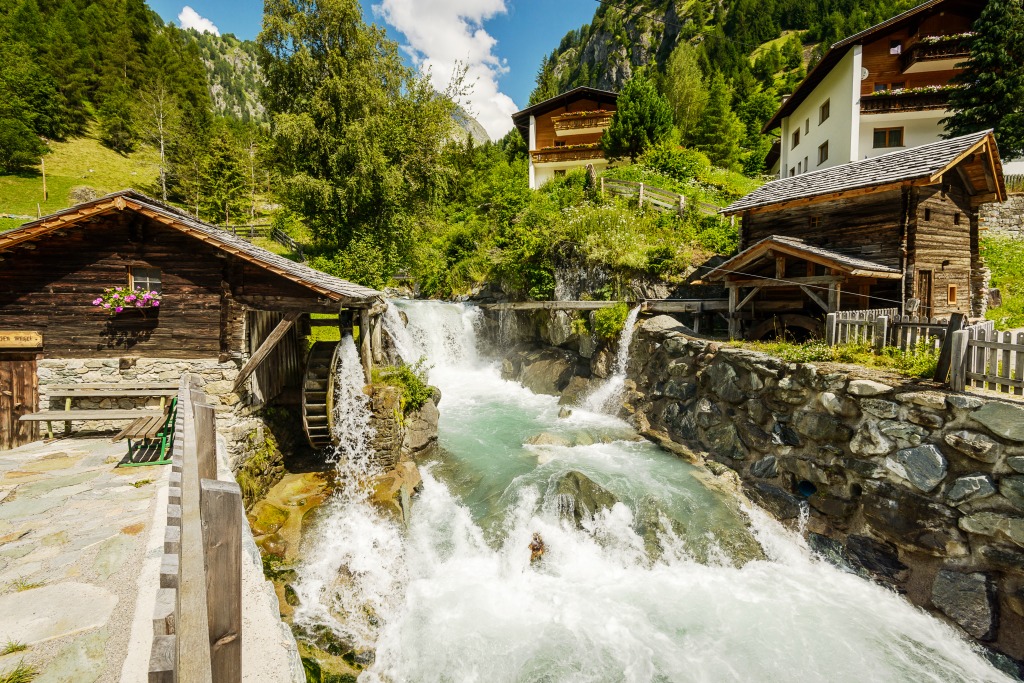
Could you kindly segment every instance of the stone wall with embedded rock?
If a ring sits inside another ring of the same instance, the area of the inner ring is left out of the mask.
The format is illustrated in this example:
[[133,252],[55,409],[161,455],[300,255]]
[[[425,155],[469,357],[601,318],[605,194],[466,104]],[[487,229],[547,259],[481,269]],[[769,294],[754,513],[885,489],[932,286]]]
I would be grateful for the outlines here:
[[788,363],[761,353],[690,337],[671,318],[659,317],[643,322],[632,344],[624,409],[642,432],[695,446],[738,472],[750,497],[783,520],[794,520],[809,511],[807,527],[812,545],[850,569],[895,587],[915,603],[945,617],[967,634],[1018,660],[1024,658],[1024,404],[941,390],[935,385],[847,366]]
[[986,203],[979,210],[980,226],[987,230],[989,235],[995,235],[1011,237],[1019,239],[1024,238],[1024,194],[1017,194],[1009,195],[1007,201],[1000,203]]
[[417,410],[404,414],[401,405],[401,390],[393,385],[374,384],[367,387],[370,393],[371,422],[375,435],[371,445],[377,459],[377,463],[382,471],[392,469],[402,460],[414,459],[426,453],[436,444],[439,415],[438,405],[441,399],[440,390],[432,386],[433,396]]

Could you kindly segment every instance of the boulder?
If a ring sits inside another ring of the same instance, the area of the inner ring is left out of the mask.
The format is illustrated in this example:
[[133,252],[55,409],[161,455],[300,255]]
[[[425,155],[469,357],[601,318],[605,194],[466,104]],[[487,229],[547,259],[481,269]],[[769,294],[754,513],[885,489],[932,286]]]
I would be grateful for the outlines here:
[[891,457],[887,458],[885,464],[888,469],[908,481],[923,492],[930,492],[940,483],[947,473],[947,462],[943,455],[931,443],[923,446],[901,450],[896,453],[895,458]]
[[944,569],[937,574],[932,586],[931,601],[936,607],[958,624],[970,635],[983,641],[993,639],[997,625],[997,607],[993,582],[987,575],[979,572],[965,573]]
[[936,391],[922,391],[918,392],[909,392],[900,394],[897,398],[903,402],[937,411],[945,409],[946,403],[946,395]]
[[682,380],[680,381],[674,380],[670,380],[665,383],[663,390],[664,397],[675,399],[681,401],[687,401],[693,398],[697,392],[697,386],[694,382]]
[[576,375],[574,375],[562,391],[559,405],[581,405],[586,397],[590,394],[594,387],[592,381],[586,378]]
[[704,446],[715,456],[722,456],[732,459],[742,459],[746,458],[746,452],[736,428],[731,422],[725,422],[706,429],[704,433]]
[[591,359],[597,350],[598,346],[596,335],[592,333],[585,334],[582,334],[579,339],[579,354],[582,358]]
[[550,313],[548,324],[548,334],[550,343],[555,346],[560,346],[576,338],[573,328],[573,316],[569,313],[563,310],[555,310]]
[[747,395],[739,385],[737,372],[731,364],[723,362],[713,364],[704,371],[703,378],[707,383],[708,389],[713,392],[720,398],[728,403],[737,404],[746,399]]
[[846,542],[846,554],[850,565],[870,577],[890,581],[901,581],[906,578],[908,567],[899,560],[898,551],[895,545],[885,542],[880,542],[866,536],[850,534]]
[[946,494],[949,501],[955,504],[959,504],[981,499],[995,494],[996,490],[991,478],[986,474],[976,473],[960,477],[956,479]]
[[959,521],[959,527],[970,533],[999,538],[1005,538],[1020,546],[1024,547],[1024,517],[1006,515],[998,512],[982,511],[963,517]]
[[947,444],[962,454],[985,463],[996,463],[1003,448],[999,443],[987,436],[978,432],[963,430],[946,433],[943,438]]
[[744,483],[744,491],[755,503],[772,513],[777,519],[784,520],[794,519],[800,516],[804,503],[796,497],[780,488],[765,482],[754,482],[752,483]]
[[991,402],[974,411],[971,415],[971,419],[983,426],[996,436],[1019,443],[1024,443],[1024,409],[1004,403]]
[[406,522],[411,509],[411,500],[413,495],[422,488],[422,480],[418,469],[412,461],[403,461],[396,464],[394,468],[375,478],[372,483],[373,491],[371,498],[371,502]]
[[605,346],[596,351],[592,356],[590,360],[590,366],[592,375],[602,379],[607,378],[611,373],[615,358],[607,346]]
[[794,416],[793,425],[796,431],[805,436],[819,440],[834,443],[845,443],[850,441],[853,435],[853,430],[835,418],[827,414],[809,411],[800,411]]
[[641,329],[648,333],[656,335],[662,335],[667,333],[674,332],[685,334],[692,334],[691,330],[677,321],[675,318],[667,315],[659,315],[646,319],[641,325]]
[[578,471],[569,471],[560,478],[555,485],[559,511],[564,516],[572,520],[580,528],[583,522],[590,519],[602,509],[611,509],[619,500],[611,493]]
[[541,432],[526,440],[525,445],[547,446],[566,447],[570,447],[574,444],[569,438],[562,435],[556,434],[549,432]]
[[1018,509],[1024,511],[1024,476],[1005,476],[1000,479],[999,486],[999,492]]
[[522,384],[535,393],[559,396],[561,392],[567,385],[574,374],[575,362],[568,353],[554,349],[547,349],[530,354],[525,361],[519,379]]
[[939,557],[959,557],[967,554],[966,542],[957,527],[958,514],[952,509],[902,487],[885,482],[865,481],[861,500],[865,519],[877,534],[901,547],[910,547]]
[[860,407],[864,412],[879,418],[886,419],[895,419],[899,414],[900,408],[899,404],[887,400],[874,398],[865,398],[860,400]]
[[750,473],[754,476],[761,478],[773,478],[778,476],[778,465],[775,456],[768,455],[755,462],[750,468]]
[[891,452],[896,445],[883,434],[874,420],[868,420],[863,423],[854,437],[850,442],[850,450],[856,455],[869,457],[885,455]]
[[973,410],[982,406],[985,402],[981,399],[977,397],[964,394],[947,394],[946,399],[947,405],[955,409],[962,410]]
[[419,410],[410,413],[405,422],[406,427],[402,445],[403,451],[411,455],[417,455],[426,450],[436,442],[438,437],[438,423],[440,415],[434,400],[427,400]]
[[872,397],[887,394],[893,391],[893,387],[876,381],[863,379],[859,379],[850,381],[847,387],[847,392],[853,396],[862,397]]
[[763,452],[769,449],[773,441],[771,435],[749,420],[738,420],[736,423],[737,432],[742,442],[751,450]]

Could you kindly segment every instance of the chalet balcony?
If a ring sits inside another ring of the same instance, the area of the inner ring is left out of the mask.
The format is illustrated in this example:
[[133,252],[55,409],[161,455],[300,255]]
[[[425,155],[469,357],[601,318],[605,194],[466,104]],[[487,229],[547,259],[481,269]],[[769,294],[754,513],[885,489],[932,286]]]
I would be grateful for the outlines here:
[[561,147],[547,147],[536,150],[530,152],[533,164],[559,163],[590,160],[595,159],[604,159],[604,153],[596,143],[581,145],[572,145]]
[[912,44],[901,54],[902,69],[903,73],[919,73],[939,71],[953,71],[957,65],[967,60],[970,54],[966,35],[927,37]]
[[614,112],[608,111],[600,111],[596,112],[572,112],[553,117],[554,130],[557,136],[565,136],[601,133],[609,127]]
[[861,114],[870,115],[914,112],[941,111],[948,107],[950,88],[943,88],[909,89],[880,92],[862,96],[860,104]]

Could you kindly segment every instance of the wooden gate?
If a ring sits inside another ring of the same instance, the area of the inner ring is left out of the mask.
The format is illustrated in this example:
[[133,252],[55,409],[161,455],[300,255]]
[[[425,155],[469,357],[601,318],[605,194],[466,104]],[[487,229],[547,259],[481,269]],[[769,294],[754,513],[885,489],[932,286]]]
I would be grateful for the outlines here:
[[918,289],[918,299],[921,301],[918,315],[924,318],[929,318],[932,316],[933,298],[933,272],[930,270],[920,270],[918,273],[919,280]]
[[30,443],[38,439],[38,422],[19,422],[19,416],[37,411],[39,398],[36,359],[35,355],[8,355],[0,354],[0,451],[7,450]]

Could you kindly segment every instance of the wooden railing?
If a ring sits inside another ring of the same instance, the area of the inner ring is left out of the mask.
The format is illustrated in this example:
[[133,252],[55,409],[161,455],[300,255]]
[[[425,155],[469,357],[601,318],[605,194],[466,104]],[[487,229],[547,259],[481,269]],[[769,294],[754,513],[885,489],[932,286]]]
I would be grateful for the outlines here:
[[222,225],[221,228],[237,236],[250,241],[258,237],[270,237],[272,230],[271,224],[251,224],[249,225]]
[[604,114],[596,114],[585,117],[572,116],[562,117],[554,117],[553,124],[556,134],[562,132],[574,132],[582,130],[604,130],[610,125],[613,112],[608,112]]
[[1024,395],[1024,333],[996,332],[992,320],[978,324],[953,333],[950,385],[953,390],[964,390],[969,387],[1020,396]]
[[532,151],[530,152],[533,163],[543,163],[577,161],[597,159],[604,159],[604,152],[599,148],[594,147],[592,148],[569,148],[565,149],[555,148]]
[[902,70],[906,71],[916,64],[922,62],[940,61],[956,59],[962,61],[970,58],[970,51],[965,41],[960,39],[940,42],[918,42],[911,45],[904,51],[901,57],[902,63]]
[[213,406],[206,403],[206,394],[196,388],[196,380],[187,373],[182,379],[179,391],[163,557],[153,622],[154,632],[148,676],[149,683],[238,683],[242,677],[242,532],[245,521],[240,488],[234,481],[219,481],[217,477],[216,422]]
[[827,314],[825,332],[827,345],[832,346],[843,344],[857,344],[864,343],[880,348],[886,345],[888,337],[888,322],[897,316],[899,310],[895,308],[888,309],[869,309],[854,311],[844,311]]
[[292,238],[280,230],[275,228],[272,231],[270,235],[271,239],[291,249],[298,257],[299,261],[305,261],[303,245]]
[[947,109],[948,104],[949,92],[941,91],[915,92],[897,92],[875,95],[866,95],[861,98],[861,112],[865,114],[879,114],[912,111],[937,110]]
[[[602,196],[609,194],[631,198],[636,198],[639,206],[647,204],[656,210],[669,213],[676,213],[682,217],[688,200],[682,194],[651,186],[644,183],[602,178],[600,187]],[[717,215],[719,207],[705,202],[694,203],[698,211],[707,215]]]

